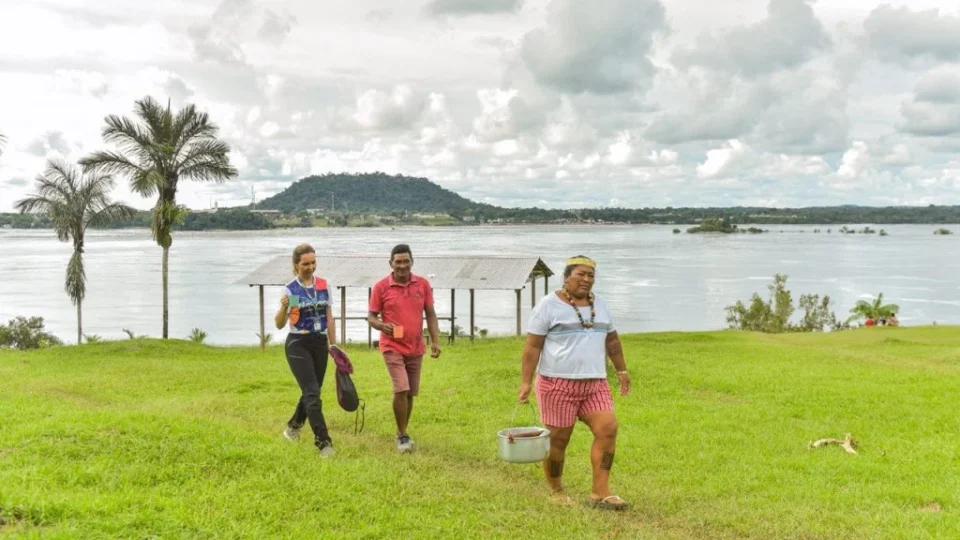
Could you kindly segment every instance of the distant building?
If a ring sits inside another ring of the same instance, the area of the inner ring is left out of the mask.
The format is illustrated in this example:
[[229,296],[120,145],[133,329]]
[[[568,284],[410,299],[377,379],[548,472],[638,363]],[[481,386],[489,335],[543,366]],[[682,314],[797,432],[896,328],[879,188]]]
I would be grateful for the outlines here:
[[262,210],[256,209],[249,212],[253,213],[271,215],[279,215],[281,212],[278,210]]

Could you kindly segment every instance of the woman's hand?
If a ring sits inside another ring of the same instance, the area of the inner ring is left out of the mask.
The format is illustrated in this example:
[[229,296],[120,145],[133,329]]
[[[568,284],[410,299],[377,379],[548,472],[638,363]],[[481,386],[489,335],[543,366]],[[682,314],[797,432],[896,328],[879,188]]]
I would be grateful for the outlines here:
[[282,295],[280,301],[281,306],[285,311],[288,309],[289,305],[289,297],[286,295]]
[[522,383],[518,391],[518,397],[519,403],[524,404],[528,402],[531,389],[531,383]]
[[631,381],[629,373],[625,372],[618,372],[618,380],[620,388],[620,392],[621,396],[629,396],[631,389]]

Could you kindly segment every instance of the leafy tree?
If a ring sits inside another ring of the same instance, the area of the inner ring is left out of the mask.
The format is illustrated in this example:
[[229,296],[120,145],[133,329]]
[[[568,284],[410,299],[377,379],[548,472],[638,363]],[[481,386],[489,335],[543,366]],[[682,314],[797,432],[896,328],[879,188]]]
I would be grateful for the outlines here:
[[738,232],[737,226],[729,223],[725,218],[711,218],[704,218],[699,226],[692,227],[687,230],[688,233],[703,233],[707,232],[730,233],[734,233]]
[[787,276],[782,274],[775,274],[773,283],[768,285],[769,299],[765,302],[756,292],[751,298],[749,306],[740,301],[726,308],[728,328],[738,330],[771,333],[796,332],[812,332],[845,329],[847,325],[840,323],[830,309],[831,303],[829,296],[809,295],[800,295],[799,304],[805,313],[799,324],[793,324],[790,320],[795,310],[791,292],[786,288]]
[[73,241],[73,253],[66,268],[65,289],[77,309],[77,343],[82,342],[82,303],[86,291],[85,284],[86,280],[83,259],[85,233],[88,227],[102,225],[113,220],[122,219],[133,215],[134,210],[128,206],[110,201],[110,195],[114,185],[111,177],[95,173],[83,174],[76,168],[59,161],[50,161],[44,173],[37,178],[37,193],[17,202],[14,207],[22,213],[43,213],[49,216],[59,241]]
[[221,182],[237,176],[237,171],[229,163],[229,146],[217,138],[218,128],[205,113],[199,112],[194,105],[189,105],[176,112],[172,111],[169,102],[166,109],[150,96],[135,102],[136,120],[112,115],[106,117],[102,134],[105,142],[118,146],[118,151],[101,151],[84,158],[80,163],[88,170],[115,174],[128,178],[134,191],[145,197],[157,196],[151,227],[153,238],[162,249],[162,338],[168,338],[169,319],[168,298],[168,264],[174,224],[182,219],[183,208],[177,205],[176,196],[179,182],[183,180]]
[[45,331],[43,317],[17,317],[4,326],[0,326],[0,348],[31,349],[62,345],[62,341],[55,336]]
[[846,320],[849,322],[870,318],[876,319],[881,318],[888,318],[899,311],[899,306],[895,304],[883,304],[883,294],[882,292],[871,302],[860,299],[850,311],[852,315]]

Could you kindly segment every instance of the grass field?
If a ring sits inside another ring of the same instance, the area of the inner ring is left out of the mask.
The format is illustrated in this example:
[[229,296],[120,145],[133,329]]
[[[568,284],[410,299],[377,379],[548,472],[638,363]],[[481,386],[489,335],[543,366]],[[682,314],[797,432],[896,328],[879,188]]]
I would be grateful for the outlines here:
[[[757,335],[731,332],[646,334],[623,337],[635,393],[615,400],[621,427],[612,487],[634,506],[625,513],[603,513],[580,504],[589,495],[588,431],[579,425],[567,454],[566,485],[577,504],[568,507],[551,502],[538,465],[511,465],[496,459],[496,432],[512,423],[522,342],[515,339],[490,339],[446,347],[441,360],[426,359],[423,395],[418,399],[411,430],[420,450],[412,455],[396,455],[388,378],[377,354],[362,348],[348,349],[357,371],[353,377],[367,405],[366,431],[353,436],[354,416],[337,408],[330,368],[323,398],[338,456],[321,460],[307,440],[290,444],[279,435],[299,394],[278,346],[267,349],[210,347],[179,341],[129,340],[37,351],[0,353],[0,536],[62,538],[960,538],[960,404],[960,327],[878,328],[823,335]],[[848,455],[836,446],[808,450],[810,440],[849,433],[859,441],[859,455]],[[527,423],[531,411],[522,408],[516,423]]]

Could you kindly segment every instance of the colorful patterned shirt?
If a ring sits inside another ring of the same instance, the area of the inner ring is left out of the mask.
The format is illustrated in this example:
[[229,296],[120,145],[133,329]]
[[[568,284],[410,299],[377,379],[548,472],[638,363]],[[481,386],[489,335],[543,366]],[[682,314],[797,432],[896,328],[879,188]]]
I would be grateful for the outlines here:
[[[288,308],[288,319],[289,333],[296,334],[326,334],[328,326],[327,313],[326,307],[334,307],[332,288],[324,279],[314,277],[312,286],[304,287],[297,278],[288,283],[284,290],[284,294],[291,299]],[[294,309],[298,310],[298,316],[294,316]]]

